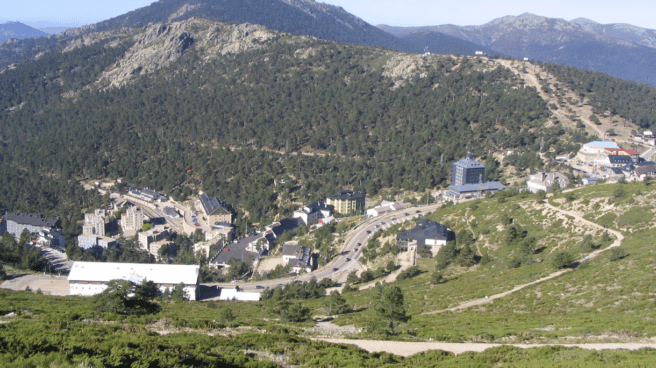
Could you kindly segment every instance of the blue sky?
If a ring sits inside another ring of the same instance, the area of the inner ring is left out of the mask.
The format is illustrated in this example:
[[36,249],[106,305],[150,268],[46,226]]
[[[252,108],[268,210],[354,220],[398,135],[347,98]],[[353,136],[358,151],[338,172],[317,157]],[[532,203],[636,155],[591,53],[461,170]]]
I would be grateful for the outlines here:
[[[384,24],[402,26],[436,25],[449,23],[459,25],[480,25],[499,17],[507,15],[517,15],[526,12],[549,17],[571,20],[580,17],[588,18],[600,23],[627,23],[646,28],[656,29],[656,1],[634,0],[619,1],[615,0],[503,0],[499,1],[481,0],[459,0],[454,1],[422,0],[328,0],[324,2],[342,7],[349,12],[372,24]],[[19,21],[30,24],[40,21],[46,21],[62,24],[89,24],[113,17],[150,4],[153,0],[25,0],[8,2],[1,7],[0,22]]]

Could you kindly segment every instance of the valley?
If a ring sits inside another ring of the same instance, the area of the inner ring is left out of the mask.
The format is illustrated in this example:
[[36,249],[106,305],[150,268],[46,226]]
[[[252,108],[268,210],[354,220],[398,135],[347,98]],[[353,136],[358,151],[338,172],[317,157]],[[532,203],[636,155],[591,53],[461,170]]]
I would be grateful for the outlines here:
[[[474,27],[376,28],[338,7],[307,0],[204,1],[162,0],[124,15],[54,36],[0,42],[0,236],[0,365],[10,367],[251,367],[564,366],[653,366],[656,362],[656,296],[651,287],[655,271],[654,224],[656,97],[648,60],[654,47],[630,31],[580,20],[567,21],[525,14]],[[604,50],[592,61],[578,43],[558,41],[573,33]],[[567,66],[570,60],[608,74]],[[619,76],[636,82],[611,77],[628,62],[634,64]],[[429,47],[466,51],[440,54]],[[617,55],[634,43],[625,60]]]

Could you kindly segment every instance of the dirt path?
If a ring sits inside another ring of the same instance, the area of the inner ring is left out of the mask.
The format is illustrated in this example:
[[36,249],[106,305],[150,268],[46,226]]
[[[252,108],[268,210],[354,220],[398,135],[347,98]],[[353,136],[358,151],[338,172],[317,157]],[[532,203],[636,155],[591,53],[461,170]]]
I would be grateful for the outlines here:
[[601,343],[579,344],[504,344],[478,343],[455,343],[433,342],[410,342],[388,341],[318,338],[314,340],[326,341],[330,343],[355,345],[369,352],[385,352],[406,357],[431,350],[439,350],[451,352],[457,355],[466,352],[482,352],[491,348],[503,346],[512,346],[525,349],[535,348],[547,346],[553,346],[576,347],[588,350],[616,350],[620,349],[631,350],[636,350],[646,348],[656,348],[656,344],[652,343]]
[[[507,296],[530,286],[547,281],[574,270],[572,269],[563,269],[539,279],[525,284],[519,285],[508,291],[483,298],[475,299],[464,302],[454,307],[435,311],[425,312],[421,314],[434,314],[459,311],[473,307],[492,303],[493,301]],[[596,258],[604,252],[612,248],[620,246],[625,237],[618,231],[605,228],[586,219],[577,214],[558,208],[546,202],[545,207],[565,215],[573,217],[578,221],[584,223],[589,226],[604,230],[609,232],[616,236],[616,240],[608,247],[604,249],[594,251],[578,261],[579,262]]]
[[[527,73],[522,72],[513,60],[498,60],[500,64],[512,70],[524,80],[526,85],[536,88],[536,89],[543,100],[550,104],[559,105],[558,100],[555,96],[548,94],[542,90],[542,86],[536,75],[536,72],[549,78],[554,78],[549,73],[536,65],[531,65],[526,67]],[[600,137],[604,136],[603,130],[598,126],[588,119],[592,113],[591,107],[575,105],[565,102],[567,106],[571,109],[586,126],[590,130],[594,132]],[[551,112],[561,121],[571,122],[570,126],[575,127],[576,125],[561,107]],[[579,98],[573,91],[567,90],[565,97],[569,97],[575,100]],[[547,82],[552,89],[556,89],[548,78]]]

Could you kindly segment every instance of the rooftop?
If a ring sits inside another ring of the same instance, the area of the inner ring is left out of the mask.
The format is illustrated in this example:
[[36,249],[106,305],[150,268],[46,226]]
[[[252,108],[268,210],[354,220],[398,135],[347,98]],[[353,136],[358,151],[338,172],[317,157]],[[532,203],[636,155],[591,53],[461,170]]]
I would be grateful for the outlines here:
[[632,160],[630,156],[622,155],[609,155],[608,158],[610,163],[613,164],[628,164],[632,163]]
[[325,210],[326,211],[331,211],[335,208],[331,205],[328,205],[324,203],[320,202],[316,202],[305,206],[301,209],[305,212],[309,214],[312,213]]
[[584,145],[590,148],[620,148],[617,144],[613,142],[601,141],[594,141],[587,143]]
[[452,185],[449,186],[449,189],[456,191],[460,193],[475,192],[482,190],[504,190],[508,188],[504,185],[497,182],[484,182],[486,183],[474,184]]
[[247,263],[250,257],[258,258],[258,254],[247,250],[250,243],[262,238],[262,234],[256,234],[241,239],[235,243],[226,244],[222,250],[217,255],[211,263],[221,265],[227,264],[232,259],[236,259]]
[[310,248],[297,245],[289,244],[283,244],[282,256],[294,256],[295,258],[289,260],[290,266],[295,267],[309,267],[311,263],[310,260],[311,255]]
[[200,195],[199,199],[203,208],[203,210],[208,216],[216,214],[217,212],[230,213],[230,212],[226,205],[220,201],[215,197],[211,197],[205,193]]
[[4,219],[7,221],[13,221],[19,224],[46,227],[53,227],[57,224],[57,219],[42,218],[40,214],[24,214],[6,213]]
[[351,200],[364,198],[364,194],[360,192],[354,192],[346,190],[342,190],[337,194],[328,198],[335,200]]
[[194,285],[198,282],[199,269],[199,265],[179,265],[157,264],[117,263],[93,262],[75,262],[72,267],[68,277],[68,282],[80,281],[108,282],[115,279],[127,280],[139,283],[143,280],[152,281],[157,284],[177,284]]
[[617,154],[621,152],[625,153],[629,155],[640,155],[640,152],[635,150],[630,149],[614,148],[607,148],[605,149],[615,154]]
[[397,240],[417,240],[417,245],[420,246],[424,245],[426,239],[448,240],[449,229],[441,223],[438,223],[428,219],[423,219],[425,220],[418,221],[416,227],[410,230],[397,234]]
[[174,217],[179,216],[179,213],[172,207],[165,207],[163,211],[167,216]]
[[454,165],[466,168],[486,168],[483,164],[479,162],[474,159],[472,154],[468,153],[467,157],[461,160],[454,163]]

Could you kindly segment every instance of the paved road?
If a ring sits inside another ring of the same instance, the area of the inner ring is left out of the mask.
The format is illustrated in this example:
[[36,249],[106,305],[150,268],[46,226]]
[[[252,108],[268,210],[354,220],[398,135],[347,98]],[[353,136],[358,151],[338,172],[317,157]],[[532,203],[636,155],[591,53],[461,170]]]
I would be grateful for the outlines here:
[[656,152],[656,147],[654,147],[639,155],[647,161],[649,161],[653,158],[652,157]]
[[73,261],[68,260],[65,252],[54,249],[48,248],[41,248],[42,255],[48,262],[50,267],[48,271],[52,273],[68,274],[73,265]]
[[325,278],[338,278],[339,281],[344,281],[349,273],[354,270],[361,270],[362,267],[357,260],[361,257],[362,246],[366,245],[367,240],[379,229],[384,229],[417,216],[437,209],[441,204],[433,204],[428,206],[414,207],[403,210],[391,212],[382,216],[370,219],[359,225],[347,234],[345,245],[332,262],[322,268],[309,273],[293,277],[271,280],[266,280],[254,282],[247,282],[212,284],[203,284],[207,286],[230,287],[238,286],[245,291],[257,291],[268,287],[273,288],[279,285],[285,285],[297,281],[304,282],[308,281],[313,277],[320,281]]

